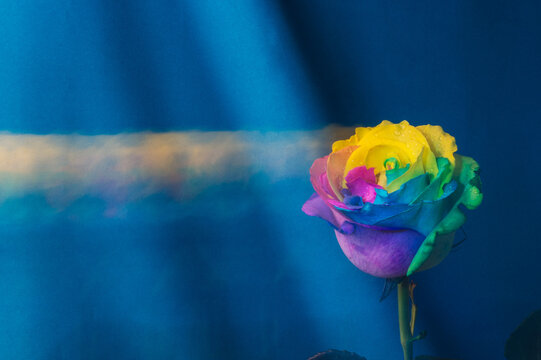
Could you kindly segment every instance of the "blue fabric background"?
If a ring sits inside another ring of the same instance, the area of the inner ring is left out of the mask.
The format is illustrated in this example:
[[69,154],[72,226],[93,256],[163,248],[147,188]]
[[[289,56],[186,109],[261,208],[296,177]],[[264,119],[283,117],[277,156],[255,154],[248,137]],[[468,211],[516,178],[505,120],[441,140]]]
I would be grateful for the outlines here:
[[[540,201],[539,178],[541,3],[534,1],[324,1],[137,1],[1,0],[0,5],[0,130],[16,133],[59,134],[112,134],[148,130],[316,130],[330,123],[345,125],[375,125],[383,119],[438,124],[457,138],[460,153],[474,157],[481,165],[485,199],[480,209],[468,214],[466,242],[437,268],[417,275],[418,329],[428,329],[428,338],[416,344],[416,352],[465,359],[503,359],[504,341],[525,316],[541,306],[541,246],[538,223]],[[313,193],[307,176],[272,182],[257,176],[246,186],[220,185],[189,201],[174,203],[166,197],[152,197],[135,205],[124,219],[90,218],[76,221],[61,213],[43,219],[49,205],[34,193],[0,204],[0,359],[302,359],[328,348],[349,349],[374,360],[400,359],[395,297],[378,303],[383,282],[357,271],[343,256],[327,224],[300,213],[301,204]],[[200,205],[211,201],[216,209],[210,218]],[[173,218],[161,214],[176,211],[184,215]]]

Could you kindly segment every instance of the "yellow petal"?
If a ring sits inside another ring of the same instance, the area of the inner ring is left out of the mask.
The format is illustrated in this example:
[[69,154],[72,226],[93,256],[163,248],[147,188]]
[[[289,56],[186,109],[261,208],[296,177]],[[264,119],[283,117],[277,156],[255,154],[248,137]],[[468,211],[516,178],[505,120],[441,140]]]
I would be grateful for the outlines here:
[[364,136],[374,128],[371,127],[357,127],[355,131],[355,135],[352,135],[349,139],[345,140],[340,140],[333,143],[332,147],[332,151],[335,152],[339,151],[343,148],[350,146],[354,146],[358,145]]
[[406,121],[403,121],[399,124],[394,124],[388,121],[384,121],[371,130],[365,133],[357,144],[359,147],[353,152],[348,161],[344,170],[344,177],[353,168],[364,165],[368,168],[375,168],[375,173],[377,174],[386,170],[384,166],[385,160],[392,158],[397,159],[401,168],[409,164],[413,164],[417,161],[420,154],[423,154],[422,161],[423,170],[434,175],[438,172],[436,161],[425,136],[418,130]]
[[377,184],[385,188],[387,184],[386,172],[382,172],[378,174],[377,175]]
[[454,137],[447,133],[443,131],[442,126],[425,125],[415,127],[425,136],[425,137],[432,151],[436,157],[444,157],[448,159],[454,168],[455,163],[455,159],[453,154],[457,151],[457,146]]

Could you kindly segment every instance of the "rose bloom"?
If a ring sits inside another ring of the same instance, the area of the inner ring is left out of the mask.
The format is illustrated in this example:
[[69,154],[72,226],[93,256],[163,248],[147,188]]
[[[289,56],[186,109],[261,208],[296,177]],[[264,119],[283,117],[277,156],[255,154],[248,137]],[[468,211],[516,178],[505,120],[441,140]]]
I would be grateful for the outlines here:
[[448,254],[452,247],[456,230],[464,224],[465,216],[459,208],[461,204],[470,209],[476,208],[482,201],[478,164],[471,158],[455,154],[457,148],[454,137],[444,132],[440,126],[425,125],[415,127],[404,121],[398,124],[384,121],[374,128],[359,127],[349,139],[334,142],[331,154],[315,160],[310,170],[311,181],[315,192],[302,208],[306,214],[322,218],[332,225],[341,248],[350,261],[359,269],[374,276],[385,278],[397,278],[430,268],[440,263]]

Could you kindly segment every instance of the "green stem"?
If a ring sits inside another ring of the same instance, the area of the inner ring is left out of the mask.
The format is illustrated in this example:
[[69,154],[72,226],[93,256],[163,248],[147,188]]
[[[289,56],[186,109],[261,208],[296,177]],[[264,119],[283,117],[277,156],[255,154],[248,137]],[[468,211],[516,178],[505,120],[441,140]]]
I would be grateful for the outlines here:
[[410,326],[411,314],[409,296],[409,278],[406,277],[403,281],[399,283],[397,287],[398,297],[398,311],[400,335],[400,338],[403,350],[404,360],[413,360],[413,351],[412,347],[413,339]]

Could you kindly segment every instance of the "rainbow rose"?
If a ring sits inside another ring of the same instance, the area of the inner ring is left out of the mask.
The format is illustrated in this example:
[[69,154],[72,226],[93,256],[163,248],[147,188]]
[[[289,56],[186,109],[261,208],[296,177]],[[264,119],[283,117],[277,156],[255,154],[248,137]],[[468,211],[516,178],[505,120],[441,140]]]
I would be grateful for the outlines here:
[[376,277],[389,278],[401,277],[436,266],[447,256],[453,245],[455,231],[464,224],[465,216],[459,208],[461,204],[472,210],[481,204],[482,196],[478,164],[471,158],[455,154],[457,148],[454,137],[444,132],[440,126],[425,125],[415,127],[404,121],[398,124],[384,121],[374,128],[359,127],[349,139],[335,142],[329,155],[315,160],[310,170],[311,182],[316,192],[304,205],[302,209],[306,214],[323,218],[333,226],[341,248],[350,261],[361,270]]

